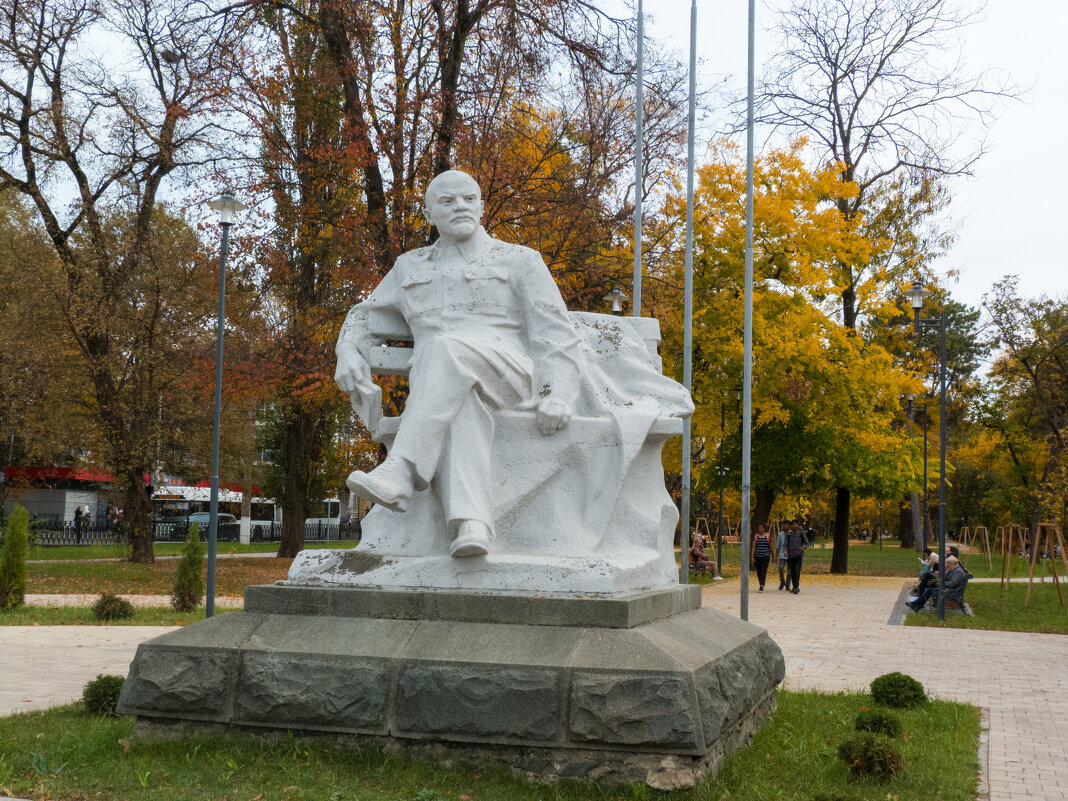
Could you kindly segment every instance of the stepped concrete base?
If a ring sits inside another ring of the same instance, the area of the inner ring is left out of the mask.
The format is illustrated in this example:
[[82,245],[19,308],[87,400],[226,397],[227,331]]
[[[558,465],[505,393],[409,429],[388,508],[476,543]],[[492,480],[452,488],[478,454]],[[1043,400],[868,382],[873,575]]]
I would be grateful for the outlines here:
[[785,674],[781,651],[764,630],[713,609],[701,608],[699,587],[684,587],[616,599],[575,599],[267,586],[248,588],[245,612],[221,615],[141,644],[123,689],[119,710],[157,728],[179,723],[223,729],[286,730],[368,739],[390,747],[471,761],[500,760],[530,774],[611,776],[663,787],[685,786],[718,767],[722,757],[746,741],[775,707],[775,688]]

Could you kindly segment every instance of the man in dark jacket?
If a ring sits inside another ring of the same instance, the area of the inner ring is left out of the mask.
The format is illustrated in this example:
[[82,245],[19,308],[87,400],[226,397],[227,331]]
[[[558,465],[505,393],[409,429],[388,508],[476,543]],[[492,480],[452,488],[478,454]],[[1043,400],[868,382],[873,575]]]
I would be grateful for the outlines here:
[[[946,558],[945,563],[946,574],[945,583],[946,600],[952,600],[959,605],[963,605],[963,594],[965,586],[971,577],[960,564],[958,558],[951,555]],[[927,601],[932,595],[936,595],[938,587],[937,574],[935,574],[935,578],[927,587],[922,590],[915,603],[909,605],[917,613],[926,605]]]
[[786,536],[787,565],[789,578],[788,585],[793,587],[789,590],[794,594],[799,594],[799,580],[804,550],[806,546],[805,535],[801,529],[799,520],[793,520],[790,525],[790,529]]

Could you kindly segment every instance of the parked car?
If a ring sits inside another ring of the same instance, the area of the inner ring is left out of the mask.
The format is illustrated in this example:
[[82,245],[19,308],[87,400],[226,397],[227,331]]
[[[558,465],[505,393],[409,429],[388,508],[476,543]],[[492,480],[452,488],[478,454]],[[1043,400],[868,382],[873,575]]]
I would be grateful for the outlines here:
[[[209,535],[210,513],[206,512],[198,512],[187,515],[169,516],[158,519],[154,526],[154,538],[158,541],[177,541],[184,540],[187,535],[190,526],[195,523],[199,526],[198,534],[202,541],[206,541]],[[240,537],[240,524],[233,514],[219,512],[218,518],[217,540],[223,542],[238,542]]]

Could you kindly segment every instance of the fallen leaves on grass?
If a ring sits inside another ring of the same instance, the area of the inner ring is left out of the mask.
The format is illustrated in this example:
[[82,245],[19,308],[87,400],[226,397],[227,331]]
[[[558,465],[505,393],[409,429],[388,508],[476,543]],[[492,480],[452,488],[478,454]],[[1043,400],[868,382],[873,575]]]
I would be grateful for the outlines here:
[[[40,563],[27,565],[27,592],[40,593],[95,594],[105,587],[114,592],[153,595],[170,595],[178,560],[174,559],[162,559],[150,564],[135,564],[128,562],[90,562]],[[272,583],[286,577],[293,559],[252,557],[248,558],[227,558],[216,562],[216,594],[220,596],[241,596],[246,586]]]

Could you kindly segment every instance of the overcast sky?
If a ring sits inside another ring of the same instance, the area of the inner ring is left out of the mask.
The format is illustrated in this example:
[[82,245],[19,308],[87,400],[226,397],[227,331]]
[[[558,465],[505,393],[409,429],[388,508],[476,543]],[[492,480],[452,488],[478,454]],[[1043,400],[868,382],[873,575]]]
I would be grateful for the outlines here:
[[[965,57],[972,71],[995,67],[1008,74],[1017,85],[1030,88],[1022,102],[1008,102],[987,136],[989,151],[977,165],[974,178],[954,179],[949,224],[956,227],[957,242],[938,266],[940,272],[955,268],[961,274],[950,286],[954,298],[977,307],[994,282],[1009,273],[1019,274],[1021,291],[1025,296],[1068,295],[1068,141],[1068,50],[1063,43],[1068,26],[1068,4],[1062,0],[989,0],[985,19],[969,29],[964,37]],[[746,77],[747,1],[698,0],[698,34],[699,82],[706,87],[727,79],[729,84],[743,90]],[[688,0],[645,1],[647,35],[670,45],[688,58],[690,5]],[[757,0],[757,76],[774,40],[767,32],[776,21],[767,4]]]

